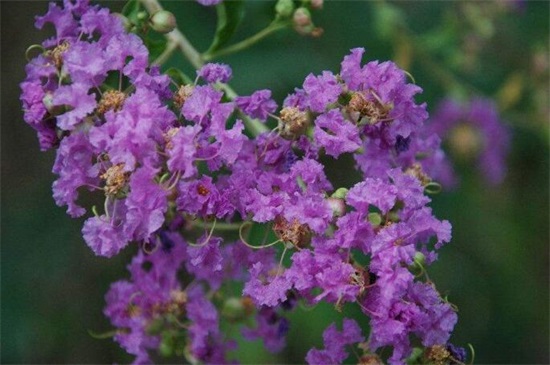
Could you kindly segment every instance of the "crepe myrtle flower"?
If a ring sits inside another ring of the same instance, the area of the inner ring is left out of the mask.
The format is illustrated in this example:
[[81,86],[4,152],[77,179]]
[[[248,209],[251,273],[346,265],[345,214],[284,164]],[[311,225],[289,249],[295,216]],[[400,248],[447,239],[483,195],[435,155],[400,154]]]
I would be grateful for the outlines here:
[[[449,222],[435,218],[424,191],[444,159],[436,133],[422,130],[427,114],[425,105],[413,100],[420,91],[393,62],[361,62],[364,50],[358,47],[343,59],[339,74],[328,71],[308,75],[301,86],[285,98],[281,111],[267,88],[230,100],[218,84],[230,81],[233,71],[225,64],[206,64],[196,72],[203,84],[182,85],[172,92],[169,78],[149,63],[149,52],[138,35],[126,33],[122,21],[107,10],[84,1],[65,1],[63,6],[52,4],[45,15],[37,18],[36,26],[54,25],[56,35],[42,43],[39,54],[26,65],[27,78],[21,83],[24,120],[37,131],[41,149],[56,148],[54,198],[73,218],[86,214],[86,208],[76,201],[86,188],[102,198],[104,210],[87,217],[81,233],[94,254],[110,258],[129,246],[139,247],[130,265],[131,278],[114,283],[107,294],[105,313],[117,330],[114,340],[135,357],[134,363],[151,363],[150,352],[180,351],[192,363],[227,363],[227,353],[236,347],[221,331],[222,320],[240,325],[245,340],[263,339],[269,351],[281,351],[290,325],[284,314],[300,301],[310,304],[326,301],[340,311],[344,305],[358,305],[371,322],[368,345],[357,322],[344,318],[341,331],[332,323],[323,334],[324,349],[310,349],[305,360],[311,364],[336,364],[346,360],[348,347],[359,345],[365,351],[376,351],[382,346],[393,346],[390,364],[401,364],[410,352],[413,335],[433,352],[461,362],[463,352],[447,343],[457,319],[454,309],[424,277],[425,267],[437,259],[437,252],[452,236]],[[320,157],[325,154],[337,159],[343,154],[353,154],[362,179],[348,189],[333,186]],[[232,118],[235,111],[264,122],[271,116],[279,122],[273,131],[249,138],[245,133],[245,122]],[[249,242],[243,227],[264,226],[276,240],[270,243]],[[242,299],[223,295],[228,283],[242,286]],[[493,116],[477,103],[467,116],[471,119]],[[237,226],[240,240],[230,242],[222,231]],[[120,85],[132,85],[127,89],[106,85],[109,75],[118,75]],[[217,5],[217,0],[199,0],[202,5]]]
[[217,82],[226,83],[230,80],[232,76],[232,72],[231,68],[227,65],[223,64],[212,63],[208,63],[203,66],[197,71],[197,75],[203,79],[208,83],[213,83]]
[[309,351],[306,356],[306,360],[310,365],[317,364],[340,364],[349,356],[344,347],[350,345],[354,345],[364,341],[364,337],[362,336],[360,327],[354,320],[345,318],[343,322],[342,331],[338,331],[334,323],[329,326],[323,333],[323,340],[325,348],[322,351],[315,348]]
[[500,118],[496,104],[490,100],[482,98],[474,98],[466,102],[461,102],[450,99],[442,100],[430,119],[428,126],[429,132],[438,134],[444,141],[453,157],[458,160],[475,160],[480,173],[489,184],[496,185],[502,182],[506,174],[506,156],[510,147],[510,131]]

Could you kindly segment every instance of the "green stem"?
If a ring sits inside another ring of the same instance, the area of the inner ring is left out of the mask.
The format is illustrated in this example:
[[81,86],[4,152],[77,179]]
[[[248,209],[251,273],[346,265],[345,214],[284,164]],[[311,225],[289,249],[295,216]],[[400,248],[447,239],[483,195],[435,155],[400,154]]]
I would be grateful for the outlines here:
[[238,52],[251,46],[275,32],[281,29],[288,27],[289,23],[277,21],[274,21],[268,26],[259,32],[250,37],[228,47],[222,49],[218,51],[211,53],[205,52],[207,53],[202,54],[202,58],[207,61],[209,61],[222,56],[227,55]]
[[166,48],[161,55],[156,58],[152,63],[160,66],[166,62],[172,54],[178,47],[177,43],[173,42],[168,42]]
[[[169,42],[177,45],[180,49],[184,55],[195,68],[198,69],[204,64],[204,61],[199,53],[181,32],[177,27],[171,32],[165,35]],[[157,0],[140,0],[143,5],[149,13],[149,14],[153,14],[164,9]]]
[[[215,231],[235,231],[239,230],[239,229],[242,224],[241,222],[236,223],[232,223],[216,222],[215,225]],[[210,229],[214,226],[214,222],[206,222],[199,220],[195,220],[197,221],[193,221],[193,227],[199,228]]]
[[[166,61],[175,49],[179,48],[183,54],[195,69],[200,69],[206,61],[181,32],[177,27],[176,29],[164,36],[168,39],[168,45],[166,50],[153,62],[159,65]],[[242,115],[242,118],[246,128],[254,137],[269,130],[263,123],[258,120]],[[150,14],[163,10],[163,8],[157,0],[140,0],[143,5]],[[230,86],[225,84],[220,86],[230,100],[234,100],[238,95]]]

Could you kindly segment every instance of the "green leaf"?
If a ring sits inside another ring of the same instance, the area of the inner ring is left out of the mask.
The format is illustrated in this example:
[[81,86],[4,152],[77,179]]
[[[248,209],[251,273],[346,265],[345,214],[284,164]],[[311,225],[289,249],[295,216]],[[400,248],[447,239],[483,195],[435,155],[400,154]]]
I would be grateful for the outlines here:
[[422,348],[414,347],[412,352],[411,354],[406,360],[407,365],[410,365],[421,364],[421,358],[423,354],[423,350],[421,349]]
[[138,21],[138,13],[140,12],[141,8],[140,2],[137,0],[129,0],[125,5],[122,10],[121,13],[129,19],[132,23],[136,24]]
[[182,71],[180,69],[173,67],[171,67],[165,72],[171,79],[179,85],[193,84],[193,80]]
[[244,1],[240,0],[236,0],[234,1],[224,1],[216,6],[218,19],[216,31],[213,41],[206,53],[211,53],[216,51],[228,43],[244,16]]
[[149,58],[150,62],[152,62],[156,60],[164,51],[165,50],[167,45],[167,41],[165,37],[163,37],[159,39],[153,39],[149,37],[148,36],[145,40],[145,44],[149,51]]

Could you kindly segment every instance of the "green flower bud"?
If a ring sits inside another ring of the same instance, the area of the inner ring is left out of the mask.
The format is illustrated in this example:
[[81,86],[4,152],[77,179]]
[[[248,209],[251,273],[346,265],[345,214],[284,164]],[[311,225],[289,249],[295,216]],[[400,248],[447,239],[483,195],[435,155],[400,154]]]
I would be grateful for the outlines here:
[[312,25],[311,15],[310,11],[306,8],[304,7],[300,7],[294,12],[293,17],[293,22],[295,27],[299,28],[303,28]]
[[136,18],[140,21],[145,20],[147,17],[147,12],[143,11],[141,11],[137,13]]
[[426,259],[424,254],[421,252],[416,252],[414,256],[414,262],[419,264],[422,266],[424,266],[426,261],[424,260]]
[[294,9],[294,5],[293,0],[278,0],[278,1],[275,6],[275,8],[276,14],[280,16],[285,18],[290,17],[293,13]]
[[348,192],[348,189],[346,188],[338,188],[331,196],[331,198],[344,199],[345,199]]
[[382,222],[382,218],[380,214],[378,213],[369,213],[368,216],[368,221],[374,226],[380,226]]
[[239,298],[235,297],[231,297],[224,302],[223,307],[221,312],[222,316],[233,322],[238,322],[243,320],[247,317],[248,311],[246,307],[244,302]]
[[168,33],[174,30],[177,26],[176,21],[174,14],[170,12],[165,10],[161,10],[152,15],[149,21],[152,29],[158,32],[163,34]]

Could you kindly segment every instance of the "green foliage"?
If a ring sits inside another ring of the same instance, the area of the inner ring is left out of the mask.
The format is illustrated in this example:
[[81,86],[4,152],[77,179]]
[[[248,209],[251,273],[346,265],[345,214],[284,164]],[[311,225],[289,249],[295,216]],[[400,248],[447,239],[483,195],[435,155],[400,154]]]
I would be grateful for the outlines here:
[[235,33],[244,16],[244,1],[240,0],[235,0],[233,1],[224,1],[217,5],[216,8],[218,18],[215,36],[211,44],[206,53],[212,53],[220,49],[227,44]]

